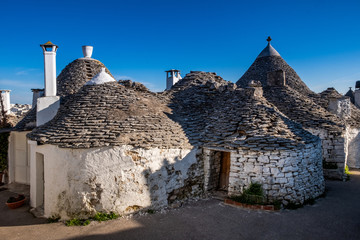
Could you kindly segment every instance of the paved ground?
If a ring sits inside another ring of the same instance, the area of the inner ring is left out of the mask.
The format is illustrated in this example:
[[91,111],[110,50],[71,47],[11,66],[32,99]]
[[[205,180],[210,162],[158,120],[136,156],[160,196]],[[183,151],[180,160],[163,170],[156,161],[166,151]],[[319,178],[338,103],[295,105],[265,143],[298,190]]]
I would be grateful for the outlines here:
[[[353,172],[350,182],[327,181],[327,197],[318,200],[314,205],[295,210],[284,210],[276,212],[268,212],[253,210],[247,210],[228,206],[214,199],[210,200],[199,201],[180,208],[169,211],[165,214],[159,213],[127,219],[123,218],[116,220],[101,223],[93,222],[89,225],[84,227],[67,227],[62,223],[44,224],[44,220],[34,218],[27,212],[28,207],[24,206],[16,210],[9,210],[4,204],[0,204],[0,239],[105,239],[248,239],[327,239],[360,239],[360,172]],[[0,196],[0,202],[4,202],[12,193],[8,191],[1,191]]]

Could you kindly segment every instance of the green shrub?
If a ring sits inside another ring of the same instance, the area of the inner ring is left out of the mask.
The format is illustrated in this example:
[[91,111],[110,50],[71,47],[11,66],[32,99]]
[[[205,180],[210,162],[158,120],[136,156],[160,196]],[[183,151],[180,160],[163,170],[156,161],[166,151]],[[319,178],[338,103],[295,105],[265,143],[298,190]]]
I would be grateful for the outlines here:
[[263,196],[263,192],[262,185],[258,183],[251,183],[249,187],[250,188],[245,189],[243,192],[243,194],[259,196]]
[[239,196],[231,196],[230,199],[231,199],[238,202],[248,204],[263,204],[266,202],[264,196],[263,192],[262,185],[258,183],[251,183],[249,187],[243,191],[243,193]]

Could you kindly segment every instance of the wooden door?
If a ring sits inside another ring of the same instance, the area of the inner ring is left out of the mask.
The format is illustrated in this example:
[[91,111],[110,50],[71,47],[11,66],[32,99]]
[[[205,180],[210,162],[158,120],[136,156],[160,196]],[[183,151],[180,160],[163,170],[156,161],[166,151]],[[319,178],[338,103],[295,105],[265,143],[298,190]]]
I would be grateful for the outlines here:
[[229,182],[230,164],[230,152],[222,152],[221,165],[220,171],[219,188],[220,190],[224,190],[227,191],[228,189]]

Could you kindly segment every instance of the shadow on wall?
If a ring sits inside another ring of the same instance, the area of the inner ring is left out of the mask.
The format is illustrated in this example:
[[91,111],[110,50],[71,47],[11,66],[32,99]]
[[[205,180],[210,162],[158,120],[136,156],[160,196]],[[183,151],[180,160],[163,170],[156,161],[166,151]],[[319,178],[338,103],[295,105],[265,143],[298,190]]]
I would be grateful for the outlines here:
[[145,169],[142,174],[146,180],[149,191],[151,201],[151,205],[149,209],[159,209],[166,206],[173,207],[180,206],[184,200],[194,198],[199,198],[204,196],[204,184],[203,165],[201,162],[199,153],[202,151],[194,149],[182,159],[176,157],[174,162],[171,163],[168,159],[163,159],[160,169],[153,171],[149,168]]
[[356,137],[353,138],[349,144],[348,150],[349,148],[348,159],[348,166],[352,168],[360,168],[360,132],[358,133],[357,133]]

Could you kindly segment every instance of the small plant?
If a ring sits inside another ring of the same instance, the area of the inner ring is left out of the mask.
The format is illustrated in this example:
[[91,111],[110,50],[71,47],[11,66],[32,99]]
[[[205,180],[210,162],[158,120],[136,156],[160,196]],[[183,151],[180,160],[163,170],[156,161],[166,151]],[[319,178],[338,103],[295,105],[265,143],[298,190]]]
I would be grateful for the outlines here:
[[97,213],[90,219],[101,222],[102,221],[106,221],[114,219],[116,219],[120,216],[119,215],[112,212],[108,213],[101,213],[99,212]]
[[346,181],[349,181],[350,179],[350,174],[352,173],[350,173],[348,165],[346,165],[344,171],[344,172],[346,176]]
[[74,218],[74,219],[69,220],[65,222],[65,225],[68,226],[85,226],[89,224],[90,224],[90,220],[86,219],[78,219]]
[[241,195],[239,196],[233,196],[229,198],[240,203],[253,204],[264,204],[265,202],[262,186],[261,184],[257,183],[251,183],[249,187],[250,188],[245,189]]
[[276,199],[273,203],[275,211],[276,210],[280,210],[281,208],[281,201],[277,200]]
[[350,175],[349,169],[348,165],[346,165],[344,170],[345,172],[345,174]]
[[244,194],[250,195],[263,196],[263,192],[262,185],[258,183],[251,183],[249,187],[250,188],[245,189],[243,193]]

